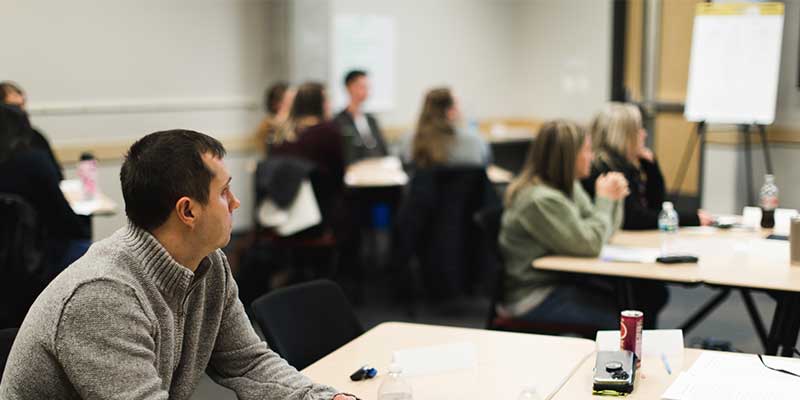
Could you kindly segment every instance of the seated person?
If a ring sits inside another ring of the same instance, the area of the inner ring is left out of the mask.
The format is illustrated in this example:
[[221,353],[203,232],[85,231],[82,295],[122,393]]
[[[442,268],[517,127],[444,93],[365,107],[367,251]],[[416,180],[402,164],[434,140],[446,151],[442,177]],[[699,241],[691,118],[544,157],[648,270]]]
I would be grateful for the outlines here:
[[274,134],[288,118],[295,92],[286,82],[278,82],[267,89],[264,98],[264,105],[267,115],[258,126],[256,133],[257,143],[261,153],[265,153],[267,144],[271,140]]
[[[0,103],[18,107],[24,111],[26,104],[26,97],[24,92],[20,86],[10,81],[4,81],[0,83]],[[55,156],[48,141],[43,134],[36,129],[32,127],[33,136],[31,138],[30,143],[30,147],[40,150],[45,153],[48,159],[55,165],[59,181],[64,179],[63,172],[63,168]]]
[[88,225],[84,219],[74,213],[59,187],[60,174],[50,155],[33,145],[36,135],[30,124],[24,111],[14,106],[0,105],[0,192],[18,195],[28,202],[36,212],[38,224],[42,227],[45,239],[44,247],[45,255],[44,268],[46,272],[44,278],[47,282],[86,252],[91,243],[91,233]]
[[488,165],[491,157],[489,147],[478,132],[466,131],[458,126],[461,119],[461,114],[457,99],[452,94],[449,88],[437,88],[429,91],[426,95],[417,126],[410,144],[405,151],[405,158],[417,167],[427,167],[439,165],[450,165],[467,164]]
[[[569,278],[558,273],[535,270],[531,263],[538,258],[549,255],[597,257],[603,246],[620,225],[623,217],[622,200],[628,193],[627,183],[622,174],[613,172],[600,176],[596,182],[597,199],[594,205],[577,180],[589,175],[592,157],[591,138],[577,125],[567,121],[557,120],[544,123],[532,145],[522,172],[508,187],[505,197],[505,208],[498,240],[505,262],[506,309],[514,317],[538,322],[579,324],[608,329],[619,328],[619,312],[612,284],[600,278]],[[660,293],[653,308],[642,298],[645,322],[655,323],[656,312],[664,305],[666,294]]]
[[[592,123],[592,138],[596,155],[590,176],[582,181],[583,187],[591,196],[595,197],[594,186],[598,177],[610,171],[621,172],[628,181],[631,194],[625,198],[625,210],[622,228],[628,230],[658,229],[658,218],[666,193],[664,179],[657,161],[652,151],[645,146],[646,131],[642,125],[641,113],[636,105],[619,103],[611,103],[595,117]],[[688,212],[679,212],[679,225],[686,226],[709,225],[713,222],[711,215],[702,210]]]
[[353,396],[338,394],[334,388],[313,383],[286,363],[257,336],[244,311],[227,259],[220,249],[229,242],[232,226],[232,213],[241,205],[231,190],[231,177],[223,161],[225,150],[217,140],[195,131],[175,130],[149,134],[131,146],[119,173],[129,224],[93,246],[87,254],[56,278],[35,302],[18,333],[0,387],[0,399],[128,398],[133,399],[190,399],[206,370],[216,382],[233,390],[239,399],[356,400]]
[[354,70],[347,73],[344,83],[350,98],[349,105],[333,118],[340,126],[345,143],[345,154],[346,162],[350,164],[365,158],[378,157],[383,157],[388,154],[386,144],[377,121],[372,114],[364,112],[363,107],[369,96],[369,81],[366,71]]
[[310,82],[300,86],[295,96],[288,119],[275,134],[267,150],[268,155],[292,156],[311,161],[315,164],[319,175],[319,182],[315,182],[315,193],[323,198],[317,199],[324,218],[335,216],[343,206],[341,202],[344,190],[344,177],[345,167],[343,155],[342,136],[338,125],[329,119],[329,106],[323,84]]

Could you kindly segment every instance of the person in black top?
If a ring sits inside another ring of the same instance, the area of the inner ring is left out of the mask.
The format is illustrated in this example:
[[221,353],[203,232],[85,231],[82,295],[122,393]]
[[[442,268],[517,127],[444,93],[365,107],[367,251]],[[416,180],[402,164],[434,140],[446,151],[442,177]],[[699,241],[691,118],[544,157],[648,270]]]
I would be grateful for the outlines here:
[[335,122],[340,126],[345,144],[344,152],[346,163],[350,164],[365,158],[382,157],[388,154],[387,147],[380,128],[377,121],[373,115],[364,112],[362,108],[369,95],[369,81],[366,71],[353,70],[346,75],[344,83],[350,97],[350,104],[335,117]]
[[[25,112],[26,100],[27,100],[24,92],[20,86],[15,83],[8,81],[0,82],[0,103],[18,107]],[[55,165],[59,181],[64,179],[63,168],[56,158],[48,141],[44,135],[35,128],[31,128],[33,134],[30,139],[30,146],[44,152],[49,160]]]
[[84,253],[91,243],[91,234],[89,226],[72,210],[59,187],[60,175],[48,154],[30,144],[34,135],[26,114],[19,107],[4,105],[0,105],[0,192],[18,195],[31,205],[37,215],[37,220],[43,231],[47,274],[50,279],[56,275]]
[[[629,183],[630,193],[625,200],[623,229],[628,230],[658,229],[658,216],[666,196],[665,182],[658,163],[652,151],[645,146],[646,131],[642,127],[641,113],[636,105],[619,103],[610,103],[593,119],[591,127],[595,156],[590,176],[582,181],[583,187],[593,198],[595,182],[599,176],[610,171],[622,172]],[[713,221],[711,215],[701,209],[690,212],[679,212],[679,225],[684,226],[710,225]]]

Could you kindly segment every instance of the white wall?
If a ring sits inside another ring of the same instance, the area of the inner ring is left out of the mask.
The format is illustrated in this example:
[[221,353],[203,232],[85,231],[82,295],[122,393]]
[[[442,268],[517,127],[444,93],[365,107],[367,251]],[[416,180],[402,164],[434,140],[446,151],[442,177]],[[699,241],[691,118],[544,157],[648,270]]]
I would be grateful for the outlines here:
[[[413,0],[399,2],[360,0],[334,0],[331,13],[379,14],[395,18],[397,36],[395,109],[380,115],[384,124],[409,125],[415,122],[425,90],[436,85],[450,85],[461,99],[463,111],[470,118],[521,116],[549,118],[564,117],[586,120],[607,100],[610,84],[611,2],[607,0],[597,1],[565,0],[561,1],[539,0],[439,0],[435,1]],[[342,77],[331,77],[331,82],[339,83]]]
[[514,64],[515,91],[521,97],[517,100],[522,108],[520,114],[544,118],[570,118],[587,123],[610,97],[611,75],[612,1],[558,0],[533,0],[519,2],[513,14],[514,46],[515,57]]
[[[746,201],[745,164],[743,148],[727,145],[711,145],[707,147],[703,197],[703,207],[718,212],[729,213],[740,212]],[[798,62],[798,40],[800,36],[800,0],[785,1],[785,14],[780,73],[775,125],[794,131],[800,131],[800,90],[797,86]],[[800,209],[800,170],[797,165],[800,160],[800,145],[794,144],[777,143],[770,146],[776,183],[780,191],[780,201],[781,207]],[[752,152],[754,197],[757,201],[758,192],[764,180],[765,168],[762,147],[753,145]]]
[[268,18],[266,1],[243,0],[107,1],[76,0],[65,2],[0,0],[0,7],[6,17],[0,27],[0,37],[4,37],[0,79],[13,79],[27,89],[33,121],[47,132],[55,144],[140,137],[145,132],[174,127],[194,128],[219,136],[238,134],[251,130],[259,116],[255,106],[270,75],[267,67],[266,22]]
[[[435,1],[415,0],[397,1],[333,0],[331,14],[373,14],[394,17],[396,33],[396,64],[395,109],[379,115],[384,125],[412,125],[416,120],[425,91],[433,86],[449,85],[461,101],[462,111],[470,118],[519,115],[522,110],[513,94],[516,83],[514,73],[514,47],[512,19],[517,7],[516,2],[479,0],[439,0]],[[342,77],[330,77],[332,83],[341,84]]]

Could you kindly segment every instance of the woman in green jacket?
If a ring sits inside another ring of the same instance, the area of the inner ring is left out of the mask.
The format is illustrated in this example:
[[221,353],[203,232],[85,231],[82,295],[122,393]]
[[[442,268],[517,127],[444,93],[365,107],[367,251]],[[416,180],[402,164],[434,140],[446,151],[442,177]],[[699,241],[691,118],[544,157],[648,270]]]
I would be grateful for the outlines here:
[[[505,284],[506,288],[505,311],[515,317],[540,322],[581,324],[613,329],[618,326],[619,310],[613,284],[602,278],[590,277],[567,277],[563,274],[537,270],[532,267],[533,260],[548,255],[560,255],[590,257],[598,256],[602,247],[620,226],[623,219],[623,200],[629,193],[627,181],[621,173],[612,172],[598,176],[595,185],[596,199],[593,203],[578,181],[589,176],[593,156],[590,136],[579,126],[569,121],[557,120],[543,124],[530,150],[523,171],[507,188],[499,242],[506,265]],[[647,295],[641,304],[648,325],[654,325],[656,314],[666,302],[666,293],[659,293],[654,296]],[[644,287],[638,284],[634,291],[641,292]]]

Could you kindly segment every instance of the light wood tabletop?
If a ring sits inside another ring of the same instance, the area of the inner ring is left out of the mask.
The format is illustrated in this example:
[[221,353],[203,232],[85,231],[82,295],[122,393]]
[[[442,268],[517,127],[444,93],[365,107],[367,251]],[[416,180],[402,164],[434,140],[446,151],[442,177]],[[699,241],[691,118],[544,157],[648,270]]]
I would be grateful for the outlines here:
[[76,180],[65,180],[60,183],[61,190],[70,206],[76,214],[90,216],[108,216],[116,214],[117,210],[117,204],[102,192],[98,192],[93,199],[89,200],[84,199],[81,187],[80,181]]
[[[393,351],[460,342],[472,343],[476,349],[477,367],[430,375],[408,377],[415,400],[478,399],[516,399],[524,387],[534,385],[542,396],[548,399],[596,349],[593,341],[582,339],[481,330],[405,323],[389,322],[378,326],[303,370],[306,375],[315,381],[333,386],[342,391],[352,393],[364,400],[376,399],[378,390],[391,360]],[[378,376],[370,380],[354,382],[349,379],[350,374],[366,363],[378,369]]]
[[[694,349],[685,349],[682,359],[674,357],[667,359],[672,370],[672,374],[668,373],[660,357],[654,356],[645,356],[642,360],[641,368],[637,371],[637,375],[634,384],[634,391],[624,398],[632,400],[643,399],[660,399],[662,394],[675,380],[681,371],[687,371],[704,350]],[[592,355],[586,359],[564,386],[553,398],[554,400],[593,399],[602,399],[603,397],[592,395],[592,382],[596,357]]]
[[[712,228],[681,228],[675,241],[676,251],[698,256],[699,262],[694,264],[627,263],[602,261],[598,258],[588,258],[553,256],[543,257],[534,261],[533,265],[536,269],[656,280],[670,282],[693,283],[704,283],[713,285],[796,292],[800,291],[800,267],[791,267],[788,241],[766,240],[767,231],[729,231]],[[658,248],[662,240],[659,231],[621,231],[613,236],[609,244],[619,246],[645,248]]]
[[[408,181],[409,177],[403,169],[401,161],[396,157],[383,157],[381,158],[372,158],[359,161],[353,164],[348,167],[345,176],[345,181],[346,185],[352,188],[360,188],[381,187],[404,186]],[[513,177],[512,173],[504,169],[494,165],[490,165],[487,169],[487,175],[492,183],[499,184],[509,183]]]

